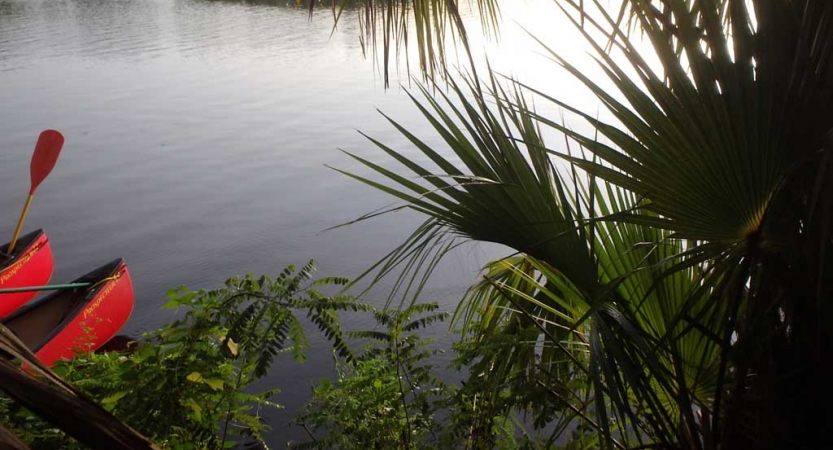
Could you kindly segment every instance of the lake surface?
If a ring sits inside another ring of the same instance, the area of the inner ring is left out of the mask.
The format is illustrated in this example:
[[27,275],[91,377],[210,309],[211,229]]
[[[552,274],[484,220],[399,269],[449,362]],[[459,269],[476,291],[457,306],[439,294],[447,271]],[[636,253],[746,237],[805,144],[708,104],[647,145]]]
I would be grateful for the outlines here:
[[[197,289],[215,287],[228,277],[246,272],[275,274],[288,264],[317,260],[320,275],[356,276],[403,240],[422,219],[411,212],[402,212],[328,232],[324,230],[391,203],[392,199],[328,169],[324,164],[367,173],[336,149],[342,148],[379,161],[387,161],[356,130],[360,130],[419,159],[376,111],[378,107],[432,143],[439,142],[398,85],[408,83],[407,74],[401,73],[386,92],[372,61],[363,59],[354,15],[348,15],[331,37],[332,23],[325,7],[310,22],[306,9],[280,5],[196,0],[0,0],[0,241],[9,240],[29,187],[29,160],[39,131],[49,128],[60,130],[67,139],[59,163],[38,191],[24,229],[45,228],[57,259],[53,282],[65,282],[119,255],[127,260],[136,289],[136,308],[124,331],[135,336],[170,320],[173,313],[159,310],[168,289],[182,284]],[[301,429],[284,426],[309,395],[310,380],[330,372],[331,354],[325,342],[312,330],[313,350],[306,365],[278,361],[266,384],[278,385],[284,392],[275,399],[288,410],[268,416],[274,420],[270,443],[278,449],[286,440],[305,437]],[[476,244],[449,257],[422,298],[453,308],[467,286],[476,281],[479,265],[502,252]],[[508,40],[517,46],[495,54],[493,63],[517,69],[511,57],[529,42]],[[378,292],[367,299],[380,304],[385,292]],[[347,321],[347,329],[372,325]],[[545,71],[534,71],[532,77],[546,78]]]

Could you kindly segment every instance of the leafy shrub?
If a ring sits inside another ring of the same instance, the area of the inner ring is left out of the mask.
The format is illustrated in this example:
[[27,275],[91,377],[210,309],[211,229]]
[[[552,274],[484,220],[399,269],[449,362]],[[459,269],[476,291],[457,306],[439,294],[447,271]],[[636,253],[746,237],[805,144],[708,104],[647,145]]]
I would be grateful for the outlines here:
[[[468,449],[502,449],[543,448],[535,443],[546,440],[527,436],[519,421],[511,396],[521,395],[504,388],[492,393],[475,372],[461,388],[441,382],[434,373],[439,368],[430,361],[438,351],[430,348],[434,340],[420,337],[418,333],[426,327],[447,317],[434,303],[420,303],[401,310],[372,311],[378,329],[346,333],[351,337],[368,340],[354,361],[336,361],[337,375],[336,380],[322,379],[313,389],[313,397],[295,421],[308,430],[314,440],[292,448],[305,449]],[[458,372],[464,367],[469,368],[462,360],[473,357],[474,350],[459,344],[454,350],[460,352],[455,365]],[[479,364],[489,364],[482,358]]]
[[[313,398],[296,420],[313,432],[325,432],[326,436],[296,448],[345,449],[404,449],[423,448],[431,442],[436,442],[441,426],[434,417],[446,399],[446,387],[431,374],[435,366],[426,362],[435,352],[427,348],[433,340],[420,338],[415,332],[446,317],[446,313],[437,313],[437,304],[416,304],[404,310],[372,311],[376,322],[383,330],[349,332],[350,337],[370,340],[354,361],[336,361],[337,380],[322,379],[313,390]],[[428,314],[421,317],[413,318],[420,314]]]
[[[328,296],[317,290],[322,287],[347,284],[348,280],[341,278],[327,278],[310,282],[314,267],[311,261],[298,272],[291,265],[276,278],[248,276],[228,279],[224,286],[218,289],[194,291],[181,287],[168,292],[169,301],[162,308],[187,310],[182,317],[155,331],[145,334],[131,354],[81,354],[54,367],[57,373],[87,393],[115,415],[165,448],[174,449],[215,449],[232,447],[242,437],[260,438],[268,426],[260,421],[262,408],[281,408],[271,400],[279,389],[251,392],[250,385],[267,373],[275,357],[290,352],[296,361],[303,361],[308,340],[295,312],[305,311],[307,316],[332,342],[339,355],[349,361],[352,357],[337,322],[336,311],[366,309],[348,296]],[[37,448],[72,448],[77,446],[57,430],[51,429],[30,413],[3,399],[0,403],[0,423]]]

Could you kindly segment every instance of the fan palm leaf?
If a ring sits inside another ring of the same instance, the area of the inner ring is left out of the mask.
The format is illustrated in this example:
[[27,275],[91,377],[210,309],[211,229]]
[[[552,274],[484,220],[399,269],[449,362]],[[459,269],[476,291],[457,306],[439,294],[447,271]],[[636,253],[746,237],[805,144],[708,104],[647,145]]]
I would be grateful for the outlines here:
[[[457,165],[394,121],[390,122],[439,168],[438,174],[377,141],[373,142],[418,178],[408,178],[362,158],[357,159],[393,183],[385,184],[354,176],[405,201],[408,206],[428,215],[431,227],[470,239],[502,243],[518,252],[515,257],[495,264],[458,311],[465,329],[484,350],[496,342],[507,344],[493,373],[547,386],[563,407],[568,395],[553,388],[585,380],[565,409],[592,418],[605,446],[631,446],[651,442],[677,448],[807,448],[827,425],[824,411],[808,406],[815,392],[829,392],[823,362],[829,355],[833,269],[827,261],[831,251],[833,115],[826,114],[833,103],[833,3],[819,0],[691,0],[626,0],[612,14],[597,1],[559,0],[559,4],[595,50],[598,65],[616,89],[612,93],[551,50],[552,57],[600,99],[614,120],[604,122],[541,91],[517,84],[509,93],[491,75],[488,93],[471,81],[467,91],[452,81],[453,99],[441,94],[415,103],[445,142]],[[587,136],[527,107],[523,88],[587,120],[597,134]],[[538,126],[552,127],[582,147],[581,153],[546,148]],[[639,51],[623,19],[652,45],[657,63]],[[553,156],[571,164],[569,180],[553,161]],[[412,239],[412,248],[428,248]]]
[[[635,208],[635,197],[604,182],[605,193],[593,191],[586,199],[574,196],[571,191],[582,184],[578,179],[565,180],[553,164],[519,91],[511,103],[493,78],[493,94],[499,99],[493,110],[483,102],[470,103],[456,84],[457,99],[444,98],[453,117],[425,92],[430,108],[417,104],[467,168],[468,175],[408,132],[402,131],[445,172],[435,175],[374,140],[384,151],[407,166],[435,190],[360,158],[356,159],[399,184],[399,188],[385,185],[384,189],[431,216],[435,223],[467,238],[497,242],[519,249],[524,254],[498,264],[458,313],[466,332],[474,331],[473,341],[485,341],[514,333],[527,345],[505,347],[491,361],[501,361],[501,365],[488,367],[495,379],[516,380],[528,387],[538,385],[555,392],[579,370],[604,402],[593,407],[599,417],[608,409],[606,398],[618,403],[619,422],[630,424],[632,429],[644,429],[633,414],[622,414],[636,406],[656,412],[650,435],[676,430],[681,410],[669,391],[679,384],[701,388],[710,377],[700,376],[700,371],[679,372],[673,362],[707,359],[702,331],[693,330],[671,313],[665,314],[668,324],[654,324],[653,336],[638,330],[638,324],[661,312],[664,294],[669,288],[675,292],[693,288],[692,270],[663,278],[661,266],[679,250],[680,244],[666,243],[669,249],[638,248],[646,239],[652,242],[664,232],[630,224],[631,230],[619,229],[598,219],[596,215],[612,215]],[[612,421],[605,419],[599,423],[611,445],[623,445],[614,441]],[[663,373],[657,379],[644,376],[646,364]],[[543,337],[545,359],[540,361],[534,344]],[[616,358],[602,358],[600,351],[587,353],[591,347],[619,354]],[[668,347],[676,357],[662,357],[657,345]],[[586,399],[571,408],[583,413],[589,407]],[[655,275],[638,278],[639,271],[647,267]],[[618,197],[623,204],[610,204],[607,197]],[[627,379],[615,375],[626,365]],[[382,185],[359,176],[352,176],[378,187]],[[414,243],[424,237],[420,230],[414,236]],[[621,334],[630,336],[627,345],[622,344]],[[672,329],[686,335],[669,337]],[[642,431],[629,437],[639,442]],[[696,333],[700,343],[688,343]],[[654,309],[638,307],[648,301]],[[534,274],[545,274],[543,284]],[[524,275],[512,281],[497,280]],[[676,381],[666,376],[677,372]],[[552,409],[541,413],[552,417]],[[638,310],[649,318],[637,317]],[[654,286],[661,278],[665,285]],[[550,374],[541,382],[541,374]]]

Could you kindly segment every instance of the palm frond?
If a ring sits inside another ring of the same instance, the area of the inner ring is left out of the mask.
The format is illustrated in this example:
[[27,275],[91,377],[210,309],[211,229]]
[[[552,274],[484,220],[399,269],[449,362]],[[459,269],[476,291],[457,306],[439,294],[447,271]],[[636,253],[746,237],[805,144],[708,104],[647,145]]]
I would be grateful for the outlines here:
[[[451,53],[460,47],[470,61],[468,30],[464,25],[462,7],[468,7],[468,11],[479,16],[482,29],[488,34],[497,34],[500,5],[497,0],[470,0],[466,2],[455,0],[404,0],[360,1],[357,9],[353,0],[333,0],[331,5],[336,27],[342,15],[349,9],[357,11],[363,52],[370,54],[381,65],[385,86],[389,85],[391,69],[397,67],[400,62],[400,54],[404,53],[405,66],[410,69],[409,51],[416,50],[419,72],[430,80],[444,75],[452,58]],[[310,15],[314,10],[317,2],[309,1]]]
[[[414,102],[448,148],[436,151],[391,119],[391,123],[440,170],[435,173],[376,141],[372,142],[418,177],[418,182],[366,160],[359,160],[389,183],[360,179],[395,196],[428,217],[434,234],[443,230],[466,239],[494,242],[511,247],[516,253],[487,267],[486,278],[462,302],[454,318],[481,359],[474,368],[495,386],[542,387],[553,402],[535,410],[540,418],[552,418],[559,412],[593,422],[603,447],[658,445],[692,448],[800,448],[813,440],[799,423],[825,430],[824,412],[808,406],[810,390],[822,391],[831,370],[818,368],[829,355],[833,315],[826,305],[833,294],[831,223],[833,216],[833,116],[826,113],[833,101],[833,3],[820,0],[722,1],[624,0],[610,11],[598,1],[557,1],[595,51],[598,65],[616,92],[610,92],[549,48],[552,57],[602,101],[613,117],[605,122],[542,91],[516,83],[509,92],[491,73],[485,91],[478,82],[449,83],[450,95],[428,93]],[[524,90],[584,118],[595,129],[592,135],[580,133],[528,107]],[[553,128],[581,147],[580,153],[546,147],[539,126]],[[407,246],[409,254],[419,254],[425,231],[418,231]],[[650,58],[635,43],[640,35],[652,46],[656,58]],[[408,263],[401,252],[384,267]],[[551,159],[553,155],[569,165],[565,171]],[[487,181],[480,183],[448,182],[465,179]]]

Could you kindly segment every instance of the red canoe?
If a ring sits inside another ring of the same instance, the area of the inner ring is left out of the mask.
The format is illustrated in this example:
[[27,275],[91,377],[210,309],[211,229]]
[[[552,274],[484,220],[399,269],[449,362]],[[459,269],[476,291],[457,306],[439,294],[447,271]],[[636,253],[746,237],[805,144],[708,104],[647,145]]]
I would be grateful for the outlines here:
[[120,258],[77,279],[72,283],[92,283],[93,286],[55,292],[25,306],[2,320],[2,324],[15,333],[23,343],[27,345],[44,364],[51,366],[59,359],[73,357],[78,351],[94,351],[113,337],[127,321],[133,309],[134,295],[131,281],[125,262]]
[[[44,285],[48,283],[52,275],[54,263],[52,252],[47,235],[41,230],[37,230],[19,238],[13,255],[7,255],[8,243],[0,246],[0,289]],[[4,317],[17,309],[38,293],[34,291],[5,294],[0,294],[0,318]]]

